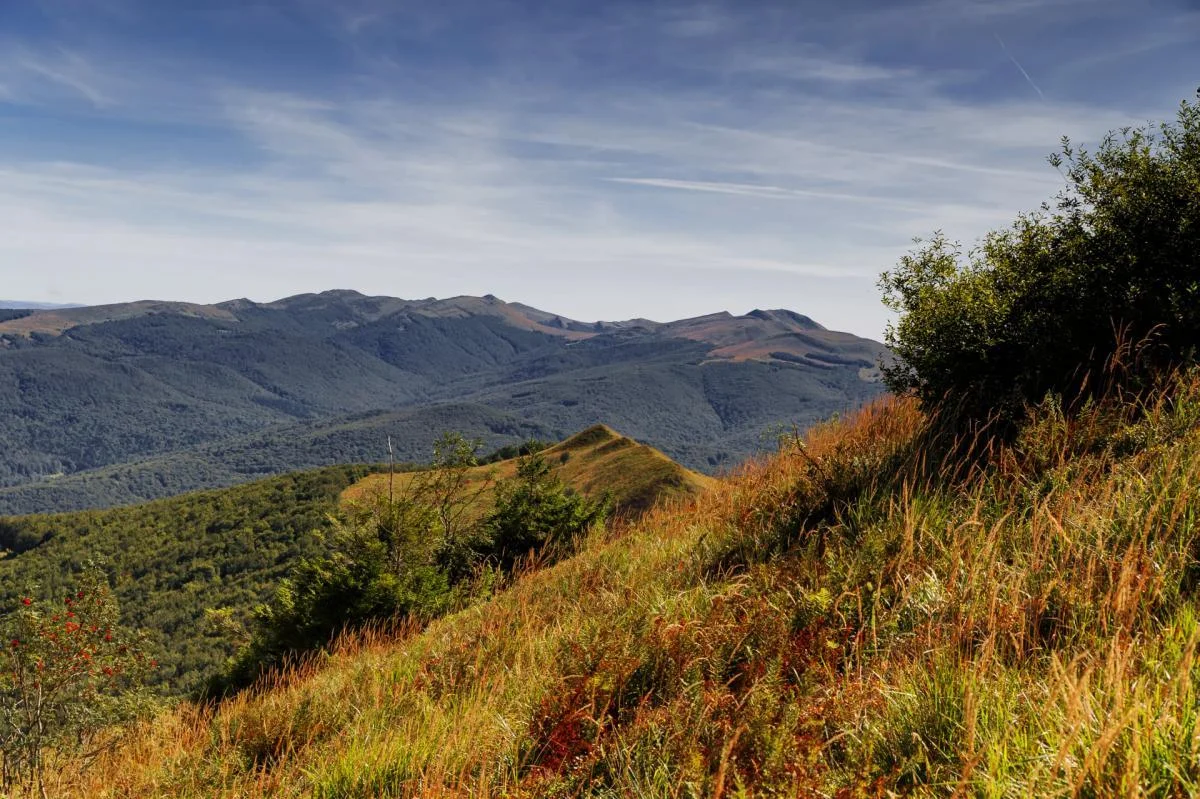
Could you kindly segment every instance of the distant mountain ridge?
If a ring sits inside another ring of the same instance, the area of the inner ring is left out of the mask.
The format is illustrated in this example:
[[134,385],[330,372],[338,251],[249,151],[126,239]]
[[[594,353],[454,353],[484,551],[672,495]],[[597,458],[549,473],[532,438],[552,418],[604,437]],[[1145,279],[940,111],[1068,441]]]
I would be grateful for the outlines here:
[[757,310],[739,317],[725,312],[665,323],[642,319],[611,322],[583,322],[492,296],[414,300],[337,290],[260,303],[241,298],[212,305],[156,301],[14,312],[0,318],[0,494],[0,512],[37,512],[129,502],[326,463],[380,459],[387,434],[407,453],[422,454],[441,429],[457,429],[498,446],[535,434],[554,439],[596,423],[609,423],[693,468],[711,471],[761,449],[772,427],[806,424],[859,404],[881,392],[876,366],[887,350],[877,342],[826,329],[808,317],[788,310]]
[[64,304],[0,299],[0,309],[12,309],[21,310],[30,309],[34,310],[45,309],[55,309],[81,307],[80,305],[71,303]]
[[210,305],[163,301],[140,301],[110,305],[82,306],[25,306],[38,312],[0,322],[0,338],[36,334],[59,335],[80,326],[172,314],[186,317],[236,322],[241,320],[239,314],[265,309],[298,312],[327,310],[334,301],[350,315],[334,325],[345,330],[396,315],[414,315],[440,319],[491,316],[521,329],[574,339],[590,338],[607,333],[627,332],[683,338],[715,345],[712,357],[737,360],[771,355],[764,342],[775,342],[779,351],[799,356],[824,349],[831,343],[844,344],[864,340],[849,334],[828,331],[809,317],[787,310],[755,310],[743,316],[735,316],[726,311],[665,323],[643,319],[609,322],[581,322],[518,303],[508,303],[490,294],[482,297],[460,296],[444,299],[407,300],[384,296],[371,297],[352,290],[333,290],[317,294],[301,294],[268,303],[257,303],[243,298]]

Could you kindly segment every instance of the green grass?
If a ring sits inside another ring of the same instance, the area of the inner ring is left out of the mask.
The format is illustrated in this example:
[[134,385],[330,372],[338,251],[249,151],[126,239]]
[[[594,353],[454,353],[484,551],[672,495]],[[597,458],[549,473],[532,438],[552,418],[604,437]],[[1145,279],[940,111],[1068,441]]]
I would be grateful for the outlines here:
[[1200,544],[1200,379],[1188,375],[1151,403],[1103,403],[1068,419],[1050,405],[1035,411],[1022,439],[994,450],[986,465],[940,461],[928,445],[926,421],[907,401],[885,401],[789,444],[774,458],[749,465],[684,507],[659,508],[628,527],[594,534],[578,556],[524,577],[490,601],[434,622],[422,631],[367,632],[243,695],[211,708],[184,706],[150,721],[89,773],[63,775],[64,796],[548,796],[560,797],[981,796],[1189,796],[1200,790],[1198,551]]

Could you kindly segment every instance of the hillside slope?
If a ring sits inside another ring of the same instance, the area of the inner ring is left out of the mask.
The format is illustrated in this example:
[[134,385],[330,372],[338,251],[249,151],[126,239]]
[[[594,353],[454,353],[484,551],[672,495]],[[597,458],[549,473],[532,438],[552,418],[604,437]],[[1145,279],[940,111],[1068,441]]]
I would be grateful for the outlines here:
[[1200,787],[1200,745],[1196,736],[1200,673],[1195,554],[1200,538],[1200,380],[1189,376],[1150,407],[1097,406],[1069,423],[1050,406],[985,470],[931,467],[920,414],[907,401],[881,403],[721,482],[687,509],[655,511],[620,537],[596,536],[581,555],[525,578],[492,601],[439,621],[411,637],[368,636],[347,643],[340,653],[209,711],[186,707],[159,717],[86,776],[69,778],[64,796],[501,796],[948,795],[1193,795]]
[[367,471],[365,467],[340,466],[270,478],[243,486],[186,495],[135,506],[96,511],[0,518],[0,553],[10,552],[0,559],[0,607],[12,608],[20,595],[59,597],[71,586],[79,568],[90,558],[106,564],[117,576],[115,587],[125,621],[149,633],[160,667],[155,677],[168,691],[181,692],[195,688],[224,664],[234,648],[227,636],[205,634],[204,619],[206,608],[233,607],[235,621],[245,621],[256,604],[264,601],[297,558],[320,551],[318,531],[326,527],[342,491]]
[[[318,423],[353,424],[369,413],[380,417],[380,432],[407,443],[404,420],[390,428],[384,414],[439,406],[445,427],[472,436],[494,436],[493,416],[507,416],[512,428],[541,428],[555,438],[600,422],[612,424],[694,469],[714,471],[761,449],[773,426],[805,425],[866,402],[880,391],[874,366],[885,350],[879,343],[828,330],[791,311],[758,311],[739,317],[724,313],[664,324],[642,320],[584,323],[488,296],[414,301],[333,291],[264,303],[236,300],[211,306],[149,301],[107,306],[0,313],[0,440],[0,488],[36,487],[7,493],[0,504],[10,512],[32,512],[115,504],[333,462],[341,453],[319,460],[288,441],[309,438],[305,428]],[[236,450],[255,434],[263,436],[252,471],[208,456],[211,449]],[[145,479],[146,468],[94,472],[151,458],[173,462],[154,467],[171,475],[159,486]],[[63,482],[61,477],[79,474],[83,480]]]
[[[230,629],[209,629],[205,624],[205,609],[229,608],[234,625],[247,622],[255,606],[269,598],[281,578],[300,558],[321,553],[331,520],[347,498],[362,500],[386,484],[387,475],[369,475],[370,466],[339,466],[263,479],[243,486],[190,494],[141,505],[94,511],[0,518],[0,608],[12,607],[20,595],[57,596],[71,585],[76,571],[89,558],[106,563],[118,577],[116,589],[128,624],[150,631],[161,666],[156,678],[168,692],[185,693],[215,674],[235,648]],[[556,473],[567,485],[586,495],[609,494],[620,513],[631,520],[661,500],[691,497],[710,486],[713,480],[683,468],[660,453],[598,425],[546,450]],[[503,461],[475,470],[499,480],[515,475],[516,461]],[[400,484],[408,477],[402,472],[395,477]]]

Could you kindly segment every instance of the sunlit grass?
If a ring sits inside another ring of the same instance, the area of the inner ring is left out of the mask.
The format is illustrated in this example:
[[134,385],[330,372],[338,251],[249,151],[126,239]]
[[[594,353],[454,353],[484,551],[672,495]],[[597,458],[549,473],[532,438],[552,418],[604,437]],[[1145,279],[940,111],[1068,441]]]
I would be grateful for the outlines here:
[[595,533],[578,556],[523,577],[493,599],[417,630],[369,631],[214,708],[181,707],[136,731],[125,746],[84,774],[64,774],[63,796],[456,796],[666,797],[943,795],[1014,796],[1194,795],[1200,788],[1200,728],[1197,527],[1200,522],[1200,382],[1187,376],[1149,404],[1101,404],[1068,420],[1051,405],[1036,411],[1024,436],[979,468],[930,457],[923,416],[907,401],[885,400],[788,444],[774,457],[749,464],[685,506],[660,507],[632,525]]
[[[568,486],[591,499],[611,498],[618,515],[635,518],[659,501],[685,499],[711,487],[715,480],[681,466],[651,447],[624,436],[604,425],[595,425],[559,443],[549,447],[542,452],[554,475]],[[415,477],[410,471],[391,474],[379,473],[366,476],[344,490],[341,497],[343,504],[368,503],[390,494],[401,495]],[[519,459],[514,458],[472,468],[467,476],[470,485],[479,489],[475,497],[476,514],[482,515],[494,502],[493,485],[516,476]]]

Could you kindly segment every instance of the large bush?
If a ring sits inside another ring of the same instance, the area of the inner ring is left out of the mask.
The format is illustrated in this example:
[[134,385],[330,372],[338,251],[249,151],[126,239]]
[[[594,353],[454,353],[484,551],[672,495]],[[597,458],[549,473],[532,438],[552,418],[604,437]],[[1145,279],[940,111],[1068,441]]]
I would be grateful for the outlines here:
[[[551,471],[550,465],[540,452],[521,457],[515,478],[497,486],[494,510],[483,521],[487,537],[485,553],[505,570],[512,569],[522,557],[539,552],[552,556],[568,551],[581,536],[592,526],[603,522],[609,510],[609,502],[590,500],[576,493]],[[544,552],[549,547],[559,552]]]
[[1028,403],[1040,401],[1047,393],[1063,394],[1070,402],[1108,388],[1114,374],[1132,382],[1167,364],[1193,360],[1200,337],[1200,104],[1183,103],[1175,122],[1110,133],[1094,153],[1074,147],[1066,137],[1049,162],[1064,175],[1067,185],[1054,201],[1018,218],[1008,229],[991,233],[969,254],[939,232],[880,278],[886,303],[900,315],[885,337],[898,359],[884,371],[892,391],[916,393],[926,407],[951,408],[958,420],[1016,419]]

